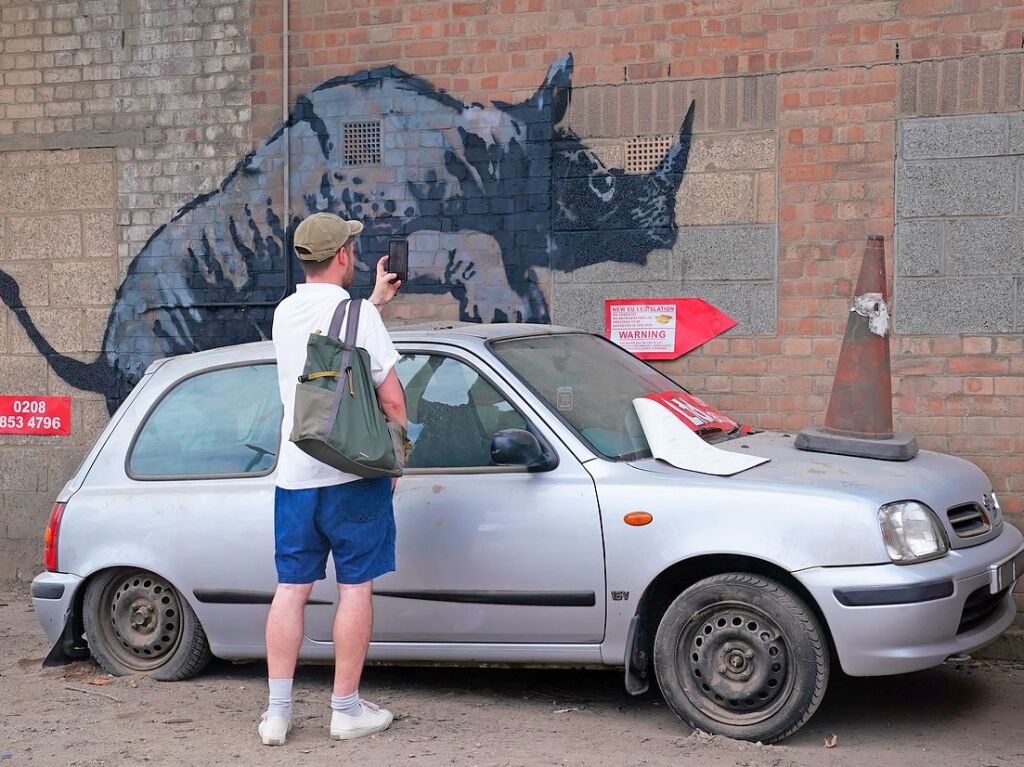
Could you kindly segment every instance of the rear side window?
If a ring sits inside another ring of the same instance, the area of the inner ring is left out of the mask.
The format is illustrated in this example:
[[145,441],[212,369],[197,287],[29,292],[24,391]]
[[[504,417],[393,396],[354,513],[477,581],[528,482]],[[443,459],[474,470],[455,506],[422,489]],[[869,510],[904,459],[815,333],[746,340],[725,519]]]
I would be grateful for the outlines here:
[[279,443],[282,409],[278,390],[276,364],[261,364],[212,370],[183,380],[161,398],[145,420],[136,437],[129,456],[128,471],[133,478],[154,479],[222,477],[268,474],[275,467]]

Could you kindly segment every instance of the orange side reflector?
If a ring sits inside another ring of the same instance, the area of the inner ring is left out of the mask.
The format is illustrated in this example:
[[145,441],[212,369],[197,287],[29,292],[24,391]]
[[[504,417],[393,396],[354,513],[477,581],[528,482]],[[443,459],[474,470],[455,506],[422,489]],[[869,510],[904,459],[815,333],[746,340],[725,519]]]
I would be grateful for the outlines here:
[[647,512],[637,511],[628,513],[624,517],[624,522],[629,525],[634,526],[643,526],[653,522],[653,516]]

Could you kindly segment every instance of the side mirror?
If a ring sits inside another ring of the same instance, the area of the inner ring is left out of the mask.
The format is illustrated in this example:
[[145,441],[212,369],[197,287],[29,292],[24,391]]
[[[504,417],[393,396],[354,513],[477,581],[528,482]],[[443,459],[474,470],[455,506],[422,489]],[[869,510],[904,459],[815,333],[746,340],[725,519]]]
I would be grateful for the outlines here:
[[537,438],[528,431],[520,429],[506,429],[493,434],[490,450],[492,462],[497,465],[508,465],[525,466],[532,471],[540,471],[553,469],[556,464],[553,458],[546,456]]

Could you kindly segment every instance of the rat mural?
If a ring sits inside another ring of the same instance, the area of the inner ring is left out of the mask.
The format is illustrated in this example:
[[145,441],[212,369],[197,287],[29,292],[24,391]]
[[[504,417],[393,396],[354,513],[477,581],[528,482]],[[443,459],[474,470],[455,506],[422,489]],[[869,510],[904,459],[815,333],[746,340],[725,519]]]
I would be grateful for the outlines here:
[[[448,295],[458,303],[461,320],[482,322],[551,321],[544,291],[552,270],[567,271],[606,260],[645,264],[650,251],[673,246],[676,237],[675,198],[689,155],[694,105],[690,106],[677,138],[651,173],[633,174],[605,166],[578,136],[560,127],[571,98],[572,56],[555,61],[535,95],[520,103],[467,104],[392,66],[332,78],[298,99],[290,117],[256,150],[244,157],[215,190],[197,196],[154,232],[130,265],[110,311],[101,354],[89,363],[57,353],[37,329],[21,301],[17,282],[0,270],[0,295],[54,371],[72,386],[105,394],[111,413],[156,358],[259,339],[269,332],[274,307],[292,288],[301,273],[291,251],[291,235],[298,223],[312,212],[331,211],[366,224],[357,244],[360,263],[354,295],[368,294],[378,258],[387,253],[389,238],[410,240],[410,274],[402,292]],[[286,157],[288,162],[288,206],[284,197]]]

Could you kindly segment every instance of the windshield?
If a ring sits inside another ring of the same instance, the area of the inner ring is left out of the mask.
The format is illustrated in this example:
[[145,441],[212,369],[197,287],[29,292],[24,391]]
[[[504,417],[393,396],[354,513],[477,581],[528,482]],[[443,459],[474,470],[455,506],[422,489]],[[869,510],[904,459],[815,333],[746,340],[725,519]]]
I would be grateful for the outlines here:
[[492,342],[492,351],[519,376],[595,450],[606,457],[621,460],[650,456],[650,449],[632,404],[634,398],[680,389],[678,384],[614,344],[598,336],[580,333],[525,337]]

